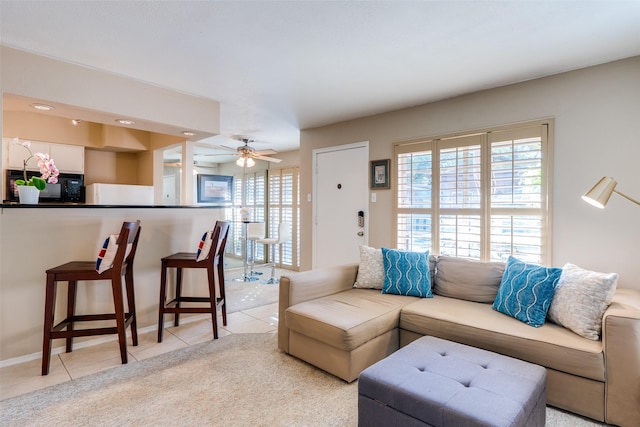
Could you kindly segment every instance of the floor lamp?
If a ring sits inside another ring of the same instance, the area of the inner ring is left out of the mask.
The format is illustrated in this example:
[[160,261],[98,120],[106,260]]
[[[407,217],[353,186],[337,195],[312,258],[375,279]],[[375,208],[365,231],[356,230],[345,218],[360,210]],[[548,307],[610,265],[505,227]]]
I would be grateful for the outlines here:
[[586,193],[581,198],[592,205],[602,209],[605,207],[612,193],[616,193],[621,196],[638,205],[640,205],[640,201],[635,199],[616,190],[615,189],[617,182],[611,177],[603,177]]

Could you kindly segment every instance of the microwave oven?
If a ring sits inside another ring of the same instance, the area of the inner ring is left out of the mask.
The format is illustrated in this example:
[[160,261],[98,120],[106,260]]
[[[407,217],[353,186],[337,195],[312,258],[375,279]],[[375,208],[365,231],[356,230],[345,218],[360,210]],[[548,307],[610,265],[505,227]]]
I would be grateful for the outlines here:
[[[46,188],[40,192],[39,200],[43,202],[57,203],[66,202],[84,203],[85,199],[84,188],[84,176],[81,174],[70,174],[60,173],[58,177],[58,183],[54,184],[47,184]],[[19,199],[17,187],[15,181],[19,179],[24,179],[23,171],[19,170],[7,170],[6,183],[6,201],[18,201]],[[39,172],[35,171],[27,171],[27,180],[33,176],[39,176]]]

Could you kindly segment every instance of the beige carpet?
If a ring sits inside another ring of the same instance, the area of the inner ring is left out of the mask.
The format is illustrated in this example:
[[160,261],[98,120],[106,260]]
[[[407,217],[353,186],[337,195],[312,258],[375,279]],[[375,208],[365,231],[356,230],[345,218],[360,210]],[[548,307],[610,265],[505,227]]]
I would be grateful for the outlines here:
[[[0,402],[0,426],[268,426],[357,426],[357,382],[349,384],[285,354],[277,349],[276,336],[272,334],[235,334],[220,339],[193,346],[139,362],[124,365],[96,374]],[[590,421],[547,407],[547,425],[576,427],[598,425]]]

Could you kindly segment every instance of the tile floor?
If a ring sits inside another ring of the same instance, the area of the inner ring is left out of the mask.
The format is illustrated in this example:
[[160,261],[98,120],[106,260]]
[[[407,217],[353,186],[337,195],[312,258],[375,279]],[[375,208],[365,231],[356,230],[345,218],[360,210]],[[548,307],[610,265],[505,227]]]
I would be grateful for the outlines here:
[[[75,350],[71,353],[52,354],[50,372],[47,376],[41,376],[41,358],[20,364],[0,368],[0,400],[8,398],[101,371],[121,364],[117,340]],[[212,330],[211,319],[206,315],[200,315],[195,321],[184,322],[178,327],[165,328],[162,344],[157,342],[157,330],[138,335],[138,346],[133,347],[129,338],[128,344],[129,364],[177,349],[212,339]],[[222,319],[218,321],[220,337],[236,333],[276,333],[278,322],[278,303],[227,314],[228,326],[222,326]]]

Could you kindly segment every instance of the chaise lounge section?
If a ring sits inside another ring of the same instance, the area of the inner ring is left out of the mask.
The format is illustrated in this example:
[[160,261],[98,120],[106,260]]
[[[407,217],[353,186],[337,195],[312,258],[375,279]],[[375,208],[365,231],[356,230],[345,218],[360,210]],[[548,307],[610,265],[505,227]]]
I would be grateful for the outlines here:
[[[363,370],[422,336],[431,336],[472,346],[519,359],[545,367],[547,372],[546,399],[548,404],[597,420],[621,426],[640,426],[640,292],[630,289],[617,289],[602,318],[601,339],[595,340],[585,338],[566,328],[548,321],[536,328],[494,310],[491,304],[438,294],[438,283],[448,283],[448,287],[441,287],[442,293],[455,289],[455,275],[439,278],[440,271],[432,256],[431,265],[432,283],[436,282],[435,295],[431,298],[384,294],[378,289],[353,288],[359,273],[357,264],[347,265],[290,274],[280,278],[278,345],[280,349],[349,382],[354,381]],[[477,268],[495,269],[497,263],[481,263],[468,265],[472,272]]]

